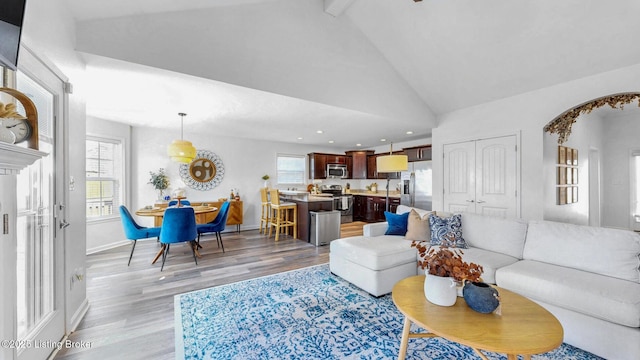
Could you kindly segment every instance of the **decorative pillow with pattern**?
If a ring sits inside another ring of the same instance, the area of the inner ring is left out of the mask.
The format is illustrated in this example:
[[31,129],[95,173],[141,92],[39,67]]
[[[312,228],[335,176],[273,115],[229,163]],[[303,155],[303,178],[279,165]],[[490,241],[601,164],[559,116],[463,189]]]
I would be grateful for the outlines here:
[[462,227],[461,214],[455,214],[450,217],[445,218],[441,218],[436,215],[429,215],[429,221],[431,234],[430,245],[435,245],[462,248],[468,248],[462,234]]

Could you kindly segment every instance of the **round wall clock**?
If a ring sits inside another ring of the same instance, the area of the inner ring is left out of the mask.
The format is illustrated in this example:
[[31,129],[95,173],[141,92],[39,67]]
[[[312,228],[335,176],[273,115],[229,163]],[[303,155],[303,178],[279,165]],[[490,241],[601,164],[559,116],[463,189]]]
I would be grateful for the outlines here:
[[198,190],[204,191],[212,189],[219,185],[223,178],[224,174],[224,166],[221,159],[213,152],[206,150],[197,150],[196,156],[192,162],[188,164],[180,164],[180,175],[185,184],[191,188]]

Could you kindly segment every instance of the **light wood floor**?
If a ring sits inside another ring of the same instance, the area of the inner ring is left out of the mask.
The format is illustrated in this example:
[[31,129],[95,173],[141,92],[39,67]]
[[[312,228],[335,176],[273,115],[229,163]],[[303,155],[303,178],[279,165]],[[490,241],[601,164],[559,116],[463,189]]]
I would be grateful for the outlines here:
[[[91,343],[91,349],[63,349],[54,357],[61,360],[94,359],[174,359],[174,320],[173,297],[177,294],[319,264],[327,263],[329,259],[329,246],[317,247],[286,235],[276,242],[253,230],[239,233],[224,233],[223,237],[226,253],[217,248],[215,236],[202,237],[201,256],[196,267],[190,250],[186,244],[177,244],[171,247],[164,271],[160,272],[161,259],[154,265],[149,264],[160,246],[155,240],[138,241],[131,265],[127,267],[130,245],[87,256],[87,294],[90,304],[89,310],[76,331],[69,336],[70,341],[82,341]],[[342,225],[341,237],[361,235],[363,222]]]

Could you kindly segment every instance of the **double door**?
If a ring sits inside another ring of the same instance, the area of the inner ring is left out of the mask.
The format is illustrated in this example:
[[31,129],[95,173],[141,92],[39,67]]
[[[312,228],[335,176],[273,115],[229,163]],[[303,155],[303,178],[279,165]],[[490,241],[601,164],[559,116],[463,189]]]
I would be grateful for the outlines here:
[[491,216],[505,218],[512,218],[519,217],[519,203],[518,188],[519,180],[517,139],[515,135],[454,143],[444,145],[443,183],[444,187],[444,210],[452,213],[471,212]]

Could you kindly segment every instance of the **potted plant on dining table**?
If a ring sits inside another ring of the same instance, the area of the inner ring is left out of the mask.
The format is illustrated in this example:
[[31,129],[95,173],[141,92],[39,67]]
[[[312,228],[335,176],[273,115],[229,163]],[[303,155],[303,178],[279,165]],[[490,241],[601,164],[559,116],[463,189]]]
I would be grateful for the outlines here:
[[159,191],[159,201],[164,201],[163,191],[169,187],[170,183],[169,178],[166,174],[164,168],[160,168],[157,172],[150,171],[150,179],[148,183],[153,185],[155,189]]

